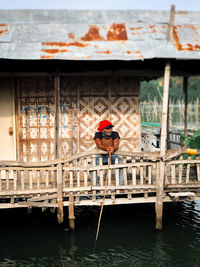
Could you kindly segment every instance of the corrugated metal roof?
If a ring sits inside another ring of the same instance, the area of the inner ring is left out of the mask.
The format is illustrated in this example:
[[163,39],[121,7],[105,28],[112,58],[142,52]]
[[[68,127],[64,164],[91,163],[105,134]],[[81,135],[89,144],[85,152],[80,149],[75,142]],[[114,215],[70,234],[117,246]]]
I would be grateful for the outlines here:
[[173,34],[171,43],[167,41],[168,26],[170,14],[166,11],[140,11],[142,10],[116,11],[54,10],[0,10],[0,58],[9,59],[62,59],[79,60],[83,59],[88,60],[140,60],[154,58],[200,59],[200,11],[194,12],[177,11],[175,14],[175,23],[173,29]]

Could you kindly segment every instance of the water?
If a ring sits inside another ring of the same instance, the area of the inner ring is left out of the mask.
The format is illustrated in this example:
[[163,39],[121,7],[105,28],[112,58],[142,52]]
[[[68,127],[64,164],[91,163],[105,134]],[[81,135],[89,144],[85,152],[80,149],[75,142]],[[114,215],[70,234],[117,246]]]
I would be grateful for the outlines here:
[[26,209],[10,210],[0,210],[0,266],[65,266],[69,267],[76,266],[134,266],[138,267],[173,266],[200,266],[200,203],[181,202],[183,203],[164,203],[163,231],[155,231],[155,209],[153,204],[141,204],[105,207],[103,213],[98,242],[95,244],[95,239],[99,210],[98,208],[89,208],[83,207],[76,209],[76,231],[72,232],[68,230],[68,226],[67,219],[63,226],[57,224],[56,215],[48,212],[43,213],[38,209],[33,209],[32,214],[27,214]]

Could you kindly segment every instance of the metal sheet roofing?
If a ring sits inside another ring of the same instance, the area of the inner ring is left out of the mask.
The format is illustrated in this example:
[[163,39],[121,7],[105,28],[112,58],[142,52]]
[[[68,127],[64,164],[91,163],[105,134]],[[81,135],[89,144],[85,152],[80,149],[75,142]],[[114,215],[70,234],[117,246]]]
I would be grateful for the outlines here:
[[158,58],[195,59],[200,59],[200,11],[193,12],[175,11],[175,20],[171,42],[167,41],[168,28],[170,12],[166,11],[143,11],[139,10],[117,11],[107,11],[63,10],[0,10],[0,58],[7,59],[54,59],[77,60],[140,60]]

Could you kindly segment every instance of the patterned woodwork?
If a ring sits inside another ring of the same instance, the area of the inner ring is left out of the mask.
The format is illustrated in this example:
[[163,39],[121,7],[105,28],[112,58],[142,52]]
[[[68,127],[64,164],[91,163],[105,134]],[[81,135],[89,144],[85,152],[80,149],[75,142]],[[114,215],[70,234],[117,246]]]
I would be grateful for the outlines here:
[[[96,147],[93,138],[100,121],[104,119],[110,119],[114,126],[114,130],[118,131],[121,137],[120,144],[120,150],[125,151],[140,151],[141,135],[140,115],[139,106],[139,83],[136,79],[131,77],[97,76],[66,76],[61,78],[60,84],[61,92],[60,105],[59,110],[60,114],[59,125],[59,145],[60,157],[65,157],[78,152],[89,151],[95,150]],[[33,78],[27,77],[25,78],[20,78],[18,82],[19,93],[18,98],[19,131],[20,159],[24,161],[41,161],[55,159],[55,154],[54,129],[55,125],[54,108],[54,83],[49,77],[35,77]]]

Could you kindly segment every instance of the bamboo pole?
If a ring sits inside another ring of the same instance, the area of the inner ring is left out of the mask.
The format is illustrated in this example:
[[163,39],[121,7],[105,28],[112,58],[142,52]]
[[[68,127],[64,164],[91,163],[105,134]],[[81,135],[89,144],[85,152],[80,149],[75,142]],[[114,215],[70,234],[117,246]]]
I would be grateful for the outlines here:
[[184,77],[183,84],[183,89],[185,96],[185,104],[184,117],[185,121],[184,119],[184,134],[187,135],[188,121],[188,81],[187,77]]

